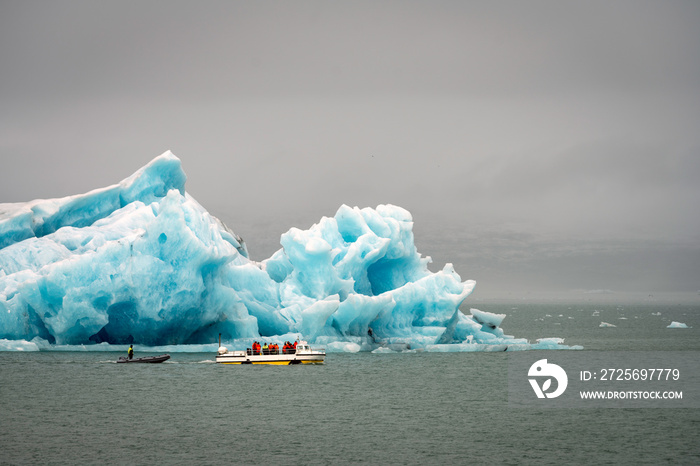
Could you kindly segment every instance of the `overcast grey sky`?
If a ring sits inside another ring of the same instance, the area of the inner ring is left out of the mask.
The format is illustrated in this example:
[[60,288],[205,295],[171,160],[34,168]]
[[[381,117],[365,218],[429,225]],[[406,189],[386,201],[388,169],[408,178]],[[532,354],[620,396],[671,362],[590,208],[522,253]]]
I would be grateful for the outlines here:
[[645,292],[700,291],[700,1],[343,1],[0,1],[0,203],[71,195],[120,181],[169,148],[183,161],[189,193],[246,239],[252,259],[262,260],[279,248],[279,236],[293,225],[305,229],[343,204],[363,207],[392,202],[413,212],[418,251],[434,258],[433,271],[452,261],[463,279],[477,279],[477,299],[557,291],[601,290]]

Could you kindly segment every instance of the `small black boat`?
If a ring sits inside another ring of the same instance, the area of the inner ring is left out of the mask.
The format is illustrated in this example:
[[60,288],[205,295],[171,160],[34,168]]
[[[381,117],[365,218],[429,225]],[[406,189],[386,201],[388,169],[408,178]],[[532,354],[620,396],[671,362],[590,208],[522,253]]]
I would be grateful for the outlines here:
[[138,358],[128,359],[125,357],[119,357],[116,363],[161,363],[171,358],[169,354],[164,354],[157,356],[150,356]]

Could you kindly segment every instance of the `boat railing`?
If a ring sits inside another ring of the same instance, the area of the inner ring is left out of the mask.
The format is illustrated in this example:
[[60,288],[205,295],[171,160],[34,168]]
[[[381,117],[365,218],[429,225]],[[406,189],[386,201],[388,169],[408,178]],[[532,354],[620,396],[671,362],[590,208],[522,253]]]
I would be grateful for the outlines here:
[[[254,356],[265,355],[283,355],[306,354],[310,353],[319,354],[325,354],[325,348],[317,349],[313,349],[307,346],[295,349],[293,348],[284,350],[272,349],[274,350],[265,349],[253,351],[252,347],[245,350],[245,354],[249,356],[254,355]],[[243,354],[243,351],[237,352]]]
[[272,350],[268,349],[264,349],[253,351],[252,348],[246,348],[246,355],[267,355],[292,354],[296,354],[297,350],[293,348],[289,349],[274,349]]

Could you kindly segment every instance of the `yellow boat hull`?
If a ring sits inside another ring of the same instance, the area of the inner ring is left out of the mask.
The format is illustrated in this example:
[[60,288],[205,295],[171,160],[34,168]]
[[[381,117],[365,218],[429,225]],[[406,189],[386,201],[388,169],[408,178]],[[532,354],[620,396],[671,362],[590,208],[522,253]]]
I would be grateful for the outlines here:
[[294,361],[229,361],[216,361],[222,364],[237,365],[257,364],[258,365],[293,365],[297,364],[314,365],[324,364],[324,360],[298,360]]

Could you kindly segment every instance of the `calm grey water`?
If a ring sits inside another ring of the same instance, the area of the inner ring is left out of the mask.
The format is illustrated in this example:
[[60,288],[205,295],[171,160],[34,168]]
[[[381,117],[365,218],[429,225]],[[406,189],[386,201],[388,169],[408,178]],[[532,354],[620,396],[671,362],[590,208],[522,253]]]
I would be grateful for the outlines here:
[[[0,352],[0,464],[380,464],[665,464],[698,464],[700,460],[700,409],[622,409],[540,410],[507,408],[508,353],[475,353],[329,354],[325,366],[226,366],[213,363],[214,354],[173,352],[171,361],[157,365],[115,365],[118,353],[68,352]],[[520,337],[564,336],[570,344],[583,344],[585,351],[618,350],[661,350],[700,351],[700,309],[690,306],[547,305],[481,306],[484,310],[507,313],[504,330]],[[671,319],[687,323],[695,328],[679,330],[665,329]],[[617,328],[598,328],[600,320],[616,324]]]

